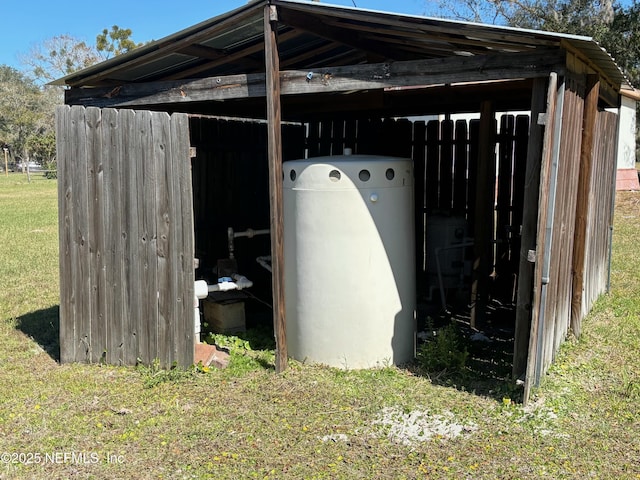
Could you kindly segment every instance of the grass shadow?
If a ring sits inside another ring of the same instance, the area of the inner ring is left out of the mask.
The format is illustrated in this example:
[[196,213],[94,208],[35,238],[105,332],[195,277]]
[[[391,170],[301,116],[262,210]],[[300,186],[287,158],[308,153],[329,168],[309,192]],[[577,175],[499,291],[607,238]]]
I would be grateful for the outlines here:
[[49,308],[40,310],[23,315],[16,319],[16,328],[32,339],[41,346],[46,353],[54,360],[59,363],[60,361],[59,327],[59,306],[55,306]]
[[[505,397],[515,402],[521,402],[523,397],[523,386],[512,377],[514,334],[512,309],[491,307],[489,311],[488,319],[479,332],[469,328],[468,316],[467,312],[454,314],[442,312],[430,319],[431,323],[428,333],[437,332],[446,325],[453,325],[461,342],[453,348],[467,352],[463,368],[449,370],[445,368],[429,369],[420,359],[420,354],[413,364],[408,367],[412,373],[429,378],[433,384],[452,388],[485,397],[492,398],[501,403]],[[433,337],[425,340],[418,346],[418,352],[424,343],[435,341]]]

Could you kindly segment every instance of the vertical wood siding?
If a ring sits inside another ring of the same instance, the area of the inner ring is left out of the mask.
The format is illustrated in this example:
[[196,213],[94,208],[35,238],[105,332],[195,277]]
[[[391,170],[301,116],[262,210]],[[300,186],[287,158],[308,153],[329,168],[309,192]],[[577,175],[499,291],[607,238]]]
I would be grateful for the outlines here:
[[594,173],[591,178],[587,225],[585,257],[585,268],[581,314],[582,319],[586,316],[600,294],[604,293],[607,285],[609,268],[610,230],[613,224],[613,213],[612,204],[615,193],[614,185],[616,164],[616,146],[618,117],[614,112],[600,111],[597,115],[592,162],[592,169]]
[[193,267],[193,231],[188,119],[187,115],[140,111],[73,107],[63,106],[56,110],[58,141],[60,253],[60,341],[62,362],[104,362],[114,364],[150,363],[157,359],[163,365],[179,364],[185,366],[192,364],[194,352]]
[[[609,255],[610,233],[615,165],[615,145],[617,118],[615,114],[601,111],[597,112],[593,151],[590,160],[592,173],[587,194],[587,224],[585,233],[576,230],[576,216],[578,204],[578,184],[584,122],[585,91],[586,79],[585,75],[569,74],[565,79],[564,103],[558,161],[558,178],[553,213],[552,243],[546,247],[550,249],[551,259],[546,301],[540,313],[545,320],[538,325],[541,331],[534,349],[540,360],[535,372],[536,384],[552,363],[559,347],[565,339],[572,323],[578,334],[583,320],[596,299],[606,289]],[[583,290],[582,299],[579,306],[572,306],[573,279],[574,243],[579,241],[585,244]]]

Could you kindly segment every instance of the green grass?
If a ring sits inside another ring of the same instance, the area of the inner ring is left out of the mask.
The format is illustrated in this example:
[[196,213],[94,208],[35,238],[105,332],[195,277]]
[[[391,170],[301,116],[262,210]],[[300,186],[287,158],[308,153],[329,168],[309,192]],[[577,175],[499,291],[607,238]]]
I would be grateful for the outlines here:
[[[392,367],[360,371],[344,371],[292,362],[287,372],[273,373],[273,351],[235,348],[229,369],[209,372],[160,370],[157,366],[121,367],[57,363],[58,293],[56,183],[35,176],[30,185],[22,175],[0,176],[0,281],[0,453],[7,452],[10,460],[33,460],[35,464],[0,462],[0,479],[97,478],[181,478],[438,479],[576,479],[591,478],[640,479],[640,369],[637,356],[640,351],[640,263],[637,252],[640,235],[640,193],[618,195],[611,293],[601,298],[584,325],[582,338],[566,342],[527,409],[511,401],[509,393],[477,394],[452,385],[439,385],[414,371]],[[422,437],[402,436],[413,428],[424,433]]]

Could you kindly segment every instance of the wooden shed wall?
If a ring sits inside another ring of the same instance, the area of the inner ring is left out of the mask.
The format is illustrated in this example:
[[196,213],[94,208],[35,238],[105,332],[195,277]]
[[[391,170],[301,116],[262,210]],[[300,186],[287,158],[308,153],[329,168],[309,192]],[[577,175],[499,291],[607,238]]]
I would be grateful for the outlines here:
[[56,110],[59,196],[60,262],[60,341],[62,362],[104,362],[118,364],[152,363],[156,358],[164,365],[192,365],[194,356],[193,249],[192,197],[189,157],[188,120],[187,115],[142,111],[105,109],[63,106]]
[[[583,138],[586,79],[585,75],[569,74],[565,77],[563,101],[561,136],[558,146],[557,165],[557,181],[553,206],[553,218],[550,249],[550,268],[546,288],[546,300],[542,306],[536,349],[540,360],[535,375],[538,380],[552,363],[559,347],[568,334],[572,319],[572,304],[574,244],[577,240],[576,225],[576,216],[578,201],[578,181],[580,173],[580,157],[583,146]],[[589,183],[588,220],[584,241],[586,246],[584,259],[585,271],[583,283],[584,293],[579,311],[574,317],[575,328],[580,328],[582,320],[595,300],[605,289],[610,237],[612,190],[615,165],[615,130],[617,122],[616,115],[601,111],[597,113],[593,153],[590,160],[593,174]]]
[[582,319],[587,315],[599,295],[605,292],[608,281],[609,265],[609,252],[611,240],[611,230],[613,223],[613,213],[612,204],[615,193],[614,184],[616,164],[616,146],[618,115],[607,111],[600,111],[597,115],[594,139],[592,174],[591,179],[588,212],[585,255],[585,270],[581,311]]

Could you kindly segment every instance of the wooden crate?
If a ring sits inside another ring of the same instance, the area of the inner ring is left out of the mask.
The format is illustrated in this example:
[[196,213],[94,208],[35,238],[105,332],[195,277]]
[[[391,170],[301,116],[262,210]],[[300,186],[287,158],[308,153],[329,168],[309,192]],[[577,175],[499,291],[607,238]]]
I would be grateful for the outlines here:
[[231,334],[245,331],[246,327],[244,301],[226,302],[215,302],[208,299],[203,300],[204,312],[204,320],[208,325],[205,330],[215,333]]

